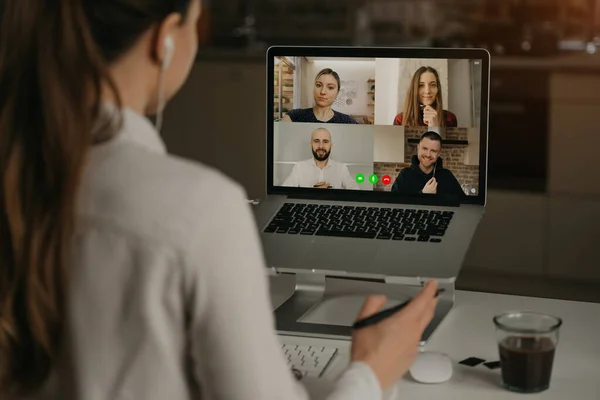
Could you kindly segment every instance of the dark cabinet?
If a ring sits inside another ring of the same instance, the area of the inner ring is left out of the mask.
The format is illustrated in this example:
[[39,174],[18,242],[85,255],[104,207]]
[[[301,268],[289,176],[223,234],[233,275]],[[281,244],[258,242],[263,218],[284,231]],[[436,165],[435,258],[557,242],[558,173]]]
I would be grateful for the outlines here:
[[548,150],[549,90],[549,75],[548,71],[533,70],[529,71],[492,68],[490,80],[489,144],[488,153],[488,184],[489,188],[542,192],[546,192]]

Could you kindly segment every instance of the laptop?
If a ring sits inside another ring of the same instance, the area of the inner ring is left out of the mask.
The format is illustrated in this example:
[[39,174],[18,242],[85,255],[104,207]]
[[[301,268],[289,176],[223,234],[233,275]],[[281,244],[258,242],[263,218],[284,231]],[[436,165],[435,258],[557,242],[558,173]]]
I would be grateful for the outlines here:
[[273,46],[267,50],[267,190],[254,209],[268,267],[274,274],[295,274],[296,290],[293,296],[276,310],[277,329],[282,332],[330,337],[349,337],[348,323],[336,321],[331,310],[321,313],[317,322],[307,320],[306,315],[333,290],[338,294],[367,293],[377,284],[416,286],[433,277],[443,285],[453,286],[473,236],[485,209],[487,194],[487,157],[490,54],[482,49],[334,47]]

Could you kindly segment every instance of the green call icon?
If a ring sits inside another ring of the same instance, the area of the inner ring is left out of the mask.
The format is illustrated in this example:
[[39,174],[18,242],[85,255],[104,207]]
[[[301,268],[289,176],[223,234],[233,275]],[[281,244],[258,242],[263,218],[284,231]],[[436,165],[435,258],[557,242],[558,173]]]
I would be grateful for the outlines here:
[[377,175],[373,174],[371,174],[369,178],[370,183],[372,184],[376,184],[378,182],[378,178]]

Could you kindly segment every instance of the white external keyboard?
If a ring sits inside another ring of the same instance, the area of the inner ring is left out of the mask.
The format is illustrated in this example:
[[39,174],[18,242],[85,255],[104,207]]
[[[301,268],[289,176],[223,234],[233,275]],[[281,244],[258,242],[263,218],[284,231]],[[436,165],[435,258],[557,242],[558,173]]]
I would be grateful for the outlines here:
[[303,376],[319,378],[336,353],[338,348],[315,346],[287,344],[282,344],[282,350],[287,360],[288,364],[291,368],[299,370]]

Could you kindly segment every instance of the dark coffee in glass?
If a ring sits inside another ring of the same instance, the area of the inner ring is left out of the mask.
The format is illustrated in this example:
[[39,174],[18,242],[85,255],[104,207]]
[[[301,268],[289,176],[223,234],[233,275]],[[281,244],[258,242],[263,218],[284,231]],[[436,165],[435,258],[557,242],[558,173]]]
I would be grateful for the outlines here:
[[504,314],[494,318],[497,333],[502,374],[502,384],[506,389],[517,392],[530,393],[540,392],[549,388],[551,378],[555,352],[558,341],[558,329],[563,322],[558,318],[542,314],[526,312]]

